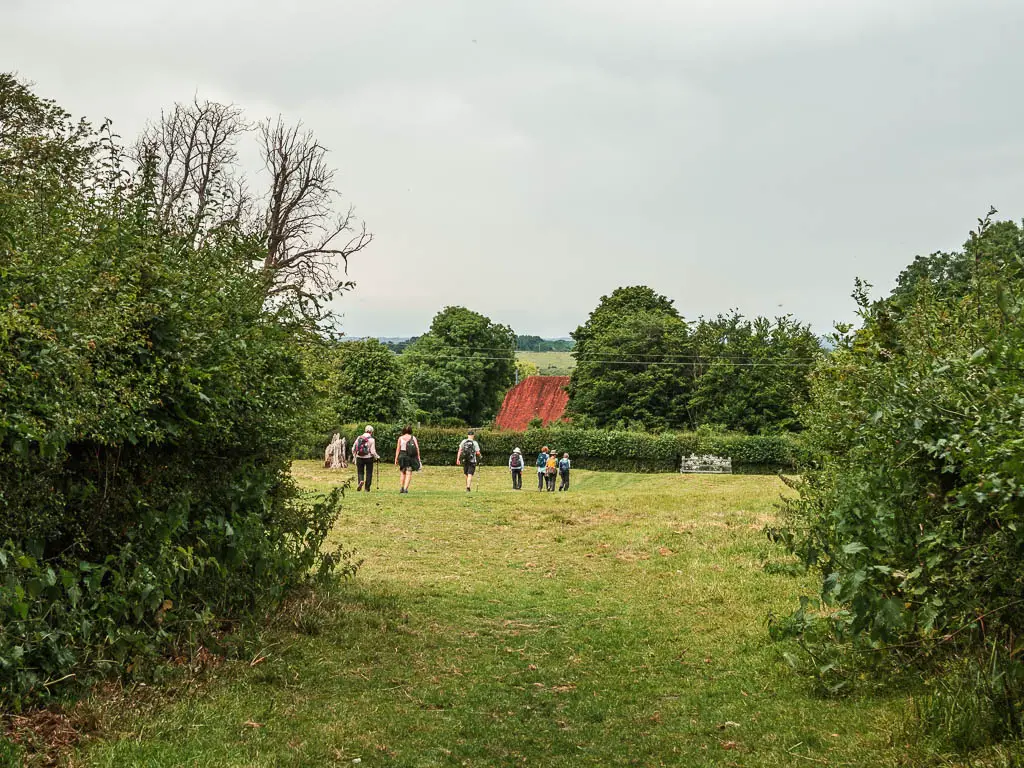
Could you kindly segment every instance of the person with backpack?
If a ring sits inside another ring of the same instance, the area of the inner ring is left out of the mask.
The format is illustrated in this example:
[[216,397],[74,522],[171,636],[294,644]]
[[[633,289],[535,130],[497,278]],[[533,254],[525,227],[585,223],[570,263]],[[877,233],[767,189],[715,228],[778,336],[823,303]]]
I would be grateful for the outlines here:
[[356,439],[353,445],[353,454],[355,458],[357,469],[357,478],[358,482],[357,491],[370,491],[373,479],[374,462],[379,459],[376,449],[372,426],[367,425],[363,434]]
[[558,470],[560,478],[560,484],[557,491],[567,491],[569,488],[571,461],[570,463],[569,455],[566,451],[558,462]]
[[509,466],[512,476],[512,484],[513,490],[522,490],[522,475],[524,464],[521,450],[517,446],[509,458]]
[[558,470],[557,466],[558,462],[556,451],[552,449],[549,454],[545,467],[544,475],[547,492],[555,492],[555,480]]
[[395,464],[400,470],[401,483],[399,492],[407,495],[413,472],[421,468],[421,459],[418,442],[412,433],[413,431],[411,426],[404,427],[396,445]]
[[547,446],[544,446],[537,457],[536,464],[538,476],[538,491],[544,491],[545,475],[545,470],[549,456],[549,450]]
[[462,465],[466,479],[466,492],[471,492],[471,487],[474,474],[481,455],[479,443],[475,439],[475,434],[472,430],[467,433],[467,438],[462,441],[459,446],[456,459],[456,466]]

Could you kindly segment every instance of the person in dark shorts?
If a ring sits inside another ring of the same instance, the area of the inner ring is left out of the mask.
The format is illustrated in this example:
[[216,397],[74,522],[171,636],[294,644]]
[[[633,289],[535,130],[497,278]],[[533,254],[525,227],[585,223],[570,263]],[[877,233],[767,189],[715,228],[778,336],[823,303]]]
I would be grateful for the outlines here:
[[373,479],[374,462],[379,459],[376,449],[372,426],[367,425],[362,435],[357,438],[353,446],[353,453],[356,459],[358,484],[357,491],[370,491]]
[[569,488],[571,463],[569,458],[569,454],[566,451],[558,462],[558,469],[560,480],[558,491],[567,491]]
[[462,465],[466,479],[466,492],[471,492],[472,481],[481,455],[479,443],[475,439],[475,432],[469,431],[466,439],[461,442],[457,452],[456,465]]
[[538,491],[543,491],[545,483],[545,470],[549,456],[549,448],[544,446],[538,456],[536,462],[538,477]]
[[522,490],[522,474],[524,466],[524,462],[520,448],[516,447],[509,458],[509,467],[512,477],[512,488],[515,490]]
[[408,493],[413,472],[418,470],[421,465],[421,459],[418,442],[413,435],[412,426],[405,426],[396,444],[395,465],[399,468],[401,481],[400,488],[400,493]]

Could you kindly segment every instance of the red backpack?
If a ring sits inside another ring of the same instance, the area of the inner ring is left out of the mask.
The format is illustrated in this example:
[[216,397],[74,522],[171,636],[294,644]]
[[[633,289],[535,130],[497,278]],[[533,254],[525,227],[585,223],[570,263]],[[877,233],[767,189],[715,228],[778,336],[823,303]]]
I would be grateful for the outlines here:
[[368,439],[365,434],[357,438],[354,447],[354,453],[359,458],[370,458],[372,454],[370,453],[369,446],[369,437]]

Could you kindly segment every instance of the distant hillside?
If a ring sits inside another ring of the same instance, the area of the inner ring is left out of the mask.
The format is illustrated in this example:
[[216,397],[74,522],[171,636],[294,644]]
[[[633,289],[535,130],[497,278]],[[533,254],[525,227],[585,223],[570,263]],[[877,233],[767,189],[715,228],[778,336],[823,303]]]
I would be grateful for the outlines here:
[[541,337],[532,335],[519,335],[517,338],[517,347],[518,351],[529,352],[567,352],[573,350],[575,342],[570,339],[545,339]]
[[410,344],[420,337],[414,336],[412,337],[383,337],[379,339],[387,347],[397,354],[401,354],[406,348]]
[[[519,335],[517,339],[517,350],[521,352],[542,353],[565,353],[571,351],[575,344],[571,339],[565,338],[547,339],[532,335]],[[401,354],[418,336],[410,337],[375,337],[397,354]]]

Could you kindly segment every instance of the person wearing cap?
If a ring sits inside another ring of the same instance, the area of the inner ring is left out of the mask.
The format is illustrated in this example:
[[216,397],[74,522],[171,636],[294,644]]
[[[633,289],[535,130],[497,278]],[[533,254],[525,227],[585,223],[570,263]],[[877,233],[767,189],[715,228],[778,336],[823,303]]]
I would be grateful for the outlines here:
[[543,491],[545,482],[545,470],[549,456],[549,450],[548,446],[544,446],[537,457],[536,464],[538,476],[538,491]]
[[524,464],[521,449],[516,447],[509,458],[509,467],[512,477],[512,486],[513,490],[522,490],[522,475]]
[[546,488],[548,492],[555,492],[555,480],[557,473],[558,458],[555,449],[551,449],[549,453],[547,462],[545,467],[544,476]]
[[379,459],[373,435],[374,430],[371,425],[367,425],[362,435],[356,439],[353,445],[353,454],[355,458],[357,469],[358,491],[370,491],[373,478],[374,462]]
[[481,457],[480,445],[475,439],[475,432],[470,430],[464,440],[460,442],[458,449],[455,465],[462,465],[466,479],[466,491],[470,493],[473,479],[478,463]]

